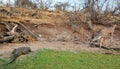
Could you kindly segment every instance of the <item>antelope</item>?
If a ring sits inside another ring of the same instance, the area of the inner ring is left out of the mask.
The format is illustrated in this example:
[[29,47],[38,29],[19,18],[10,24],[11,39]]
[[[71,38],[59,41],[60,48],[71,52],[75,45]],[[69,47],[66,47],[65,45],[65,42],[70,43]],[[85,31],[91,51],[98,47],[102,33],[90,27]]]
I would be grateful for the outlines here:
[[107,38],[110,37],[110,42],[113,42],[113,37],[114,31],[116,27],[116,23],[113,27],[106,28],[102,28],[98,35],[96,36],[92,39],[92,43],[98,41],[100,45],[100,49],[101,48]]

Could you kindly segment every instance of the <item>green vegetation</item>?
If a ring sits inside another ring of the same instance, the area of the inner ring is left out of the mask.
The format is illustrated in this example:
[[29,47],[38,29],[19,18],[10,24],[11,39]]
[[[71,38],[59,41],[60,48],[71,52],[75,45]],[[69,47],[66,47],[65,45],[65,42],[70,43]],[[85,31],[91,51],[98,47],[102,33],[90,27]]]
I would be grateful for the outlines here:
[[[100,54],[96,53],[82,52],[75,53],[68,51],[61,51],[49,50],[43,49],[45,50],[42,50],[37,53],[33,56],[31,56],[33,57],[29,56],[25,58],[21,61],[16,61],[16,62],[11,64],[7,66],[0,66],[3,68],[0,68],[0,69],[4,68],[2,69],[120,69],[120,56],[110,55]],[[0,64],[3,64],[1,63],[6,61],[1,61],[0,59]]]

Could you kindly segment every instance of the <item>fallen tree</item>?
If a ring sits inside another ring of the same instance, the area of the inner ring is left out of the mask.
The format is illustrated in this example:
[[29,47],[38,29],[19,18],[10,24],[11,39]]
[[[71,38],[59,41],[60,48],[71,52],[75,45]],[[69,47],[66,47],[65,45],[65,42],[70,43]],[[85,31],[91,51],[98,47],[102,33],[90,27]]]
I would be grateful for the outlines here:
[[30,41],[37,40],[37,36],[33,33],[31,33],[33,32],[29,30],[25,25],[20,22],[13,22],[4,21],[0,22],[0,24],[5,25],[5,29],[7,29],[3,32],[2,33],[1,31],[2,35],[0,35],[0,43],[9,42],[25,42]]

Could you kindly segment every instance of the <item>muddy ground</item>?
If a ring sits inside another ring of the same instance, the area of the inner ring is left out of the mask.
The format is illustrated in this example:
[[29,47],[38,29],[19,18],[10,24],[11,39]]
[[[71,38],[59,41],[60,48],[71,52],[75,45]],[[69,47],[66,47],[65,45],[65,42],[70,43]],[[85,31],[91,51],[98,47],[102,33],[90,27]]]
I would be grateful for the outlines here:
[[[118,27],[117,28],[115,31],[114,40],[112,44],[114,44],[109,48],[114,48],[118,49],[117,51],[109,50],[103,48],[95,47],[90,47],[89,42],[90,41],[81,41],[79,34],[77,34],[78,38],[75,39],[73,36],[72,32],[71,31],[67,26],[67,28],[63,27],[62,28],[60,27],[54,27],[51,25],[41,25],[40,27],[34,28],[34,25],[31,25],[29,23],[29,28],[36,34],[39,35],[41,35],[41,37],[38,37],[38,41],[23,43],[6,43],[0,44],[0,57],[3,58],[7,58],[7,59],[9,58],[12,51],[16,48],[24,46],[27,46],[31,48],[33,52],[34,52],[41,49],[49,49],[62,50],[67,51],[67,50],[75,52],[80,51],[98,52],[99,53],[109,53],[113,55],[120,55],[120,39],[119,37],[120,33]],[[99,28],[98,26],[97,28]],[[31,29],[30,27],[31,26]]]
[[[11,22],[18,22],[23,21],[23,24],[30,30],[38,37],[38,40],[33,42],[21,43],[0,43],[0,58],[9,58],[10,55],[13,49],[23,46],[27,46],[31,47],[32,51],[36,51],[42,49],[47,49],[64,50],[70,50],[75,52],[80,51],[98,52],[102,53],[106,53],[106,52],[118,55],[120,55],[120,25],[118,22],[116,29],[115,27],[114,38],[113,43],[109,43],[107,44],[111,44],[110,48],[115,49],[118,51],[108,50],[107,50],[103,48],[100,49],[99,47],[90,47],[89,43],[91,38],[91,33],[90,29],[87,24],[77,25],[77,27],[73,27],[71,26],[67,16],[64,12],[48,11],[41,11],[38,13],[36,13],[36,10],[32,10],[20,8],[16,8],[16,10],[13,15],[12,17],[8,16],[2,14],[2,17],[0,17],[0,21]],[[109,26],[101,25],[96,25],[95,23],[94,27],[94,31],[97,31],[94,33],[98,34],[99,30],[105,27],[107,28]],[[3,31],[4,31],[4,27],[0,26],[0,32]],[[2,9],[6,9],[8,8],[2,7],[0,8]],[[1,13],[6,13],[4,12],[0,12]],[[105,47],[105,46],[106,45],[102,46]],[[73,32],[76,31],[78,32]],[[33,15],[34,13],[34,17]]]

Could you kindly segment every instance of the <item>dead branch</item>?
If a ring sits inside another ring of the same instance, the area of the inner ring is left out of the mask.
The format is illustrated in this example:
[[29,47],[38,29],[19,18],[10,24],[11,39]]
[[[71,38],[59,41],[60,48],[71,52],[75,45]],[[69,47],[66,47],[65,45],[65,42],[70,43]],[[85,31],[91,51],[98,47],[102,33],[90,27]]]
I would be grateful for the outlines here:
[[4,22],[0,22],[0,24],[6,25],[5,26],[8,31],[12,30],[11,29],[9,25],[7,24],[9,23]]
[[28,33],[33,37],[36,39],[37,39],[37,36],[24,25],[25,24],[20,23],[21,21],[19,23],[15,22],[18,24],[28,32],[26,33]]
[[15,29],[19,26],[16,24],[9,33],[9,35],[14,34],[15,34]]
[[12,34],[16,35],[17,33],[16,34],[15,29],[19,26],[16,24],[9,33],[8,31],[7,34],[8,35],[14,35]]
[[0,43],[6,42],[10,41],[14,39],[15,35],[9,35],[11,36],[4,37],[0,39]]
[[14,33],[15,29],[19,26],[17,25],[15,25],[11,31],[9,32]]

